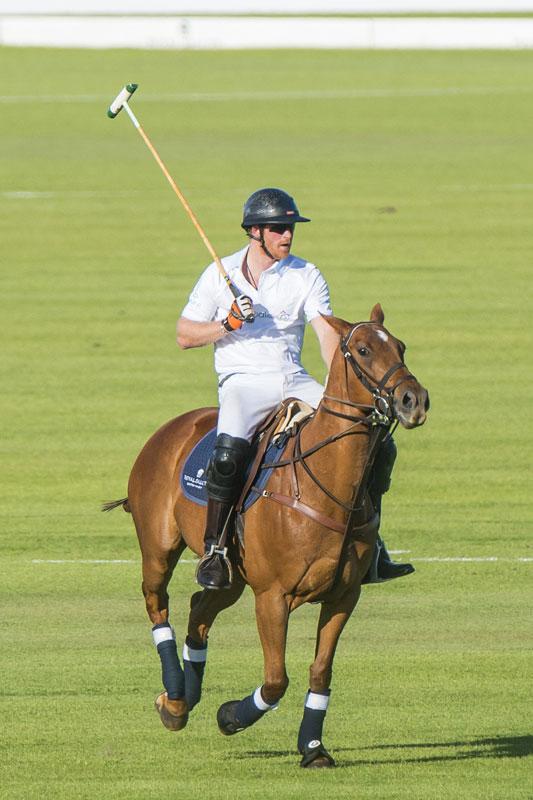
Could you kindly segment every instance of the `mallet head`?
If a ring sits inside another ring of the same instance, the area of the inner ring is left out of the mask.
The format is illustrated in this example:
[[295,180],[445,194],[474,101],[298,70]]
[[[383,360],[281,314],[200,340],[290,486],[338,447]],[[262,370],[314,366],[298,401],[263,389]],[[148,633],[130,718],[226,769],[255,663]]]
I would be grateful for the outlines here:
[[124,104],[128,102],[131,96],[136,90],[138,88],[138,84],[134,83],[130,83],[125,86],[117,96],[110,106],[107,112],[108,117],[115,118],[124,106]]

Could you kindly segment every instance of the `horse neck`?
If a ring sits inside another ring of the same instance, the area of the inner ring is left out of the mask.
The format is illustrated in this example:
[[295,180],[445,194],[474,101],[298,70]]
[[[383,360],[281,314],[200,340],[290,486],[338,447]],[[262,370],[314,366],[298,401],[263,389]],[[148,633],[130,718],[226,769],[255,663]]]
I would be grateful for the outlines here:
[[[335,398],[335,400],[324,399],[320,404],[315,415],[302,432],[302,451],[322,442],[339,437],[312,456],[312,468],[317,476],[323,478],[331,490],[347,497],[362,478],[369,455],[371,443],[368,425],[356,421],[364,418],[365,412],[347,404],[358,403],[369,405],[369,395],[353,373],[347,370],[345,358],[334,358],[323,397]],[[338,413],[348,415],[352,420],[337,416],[326,411],[326,407]],[[354,432],[344,436],[340,435],[350,429]]]
[[[341,405],[345,402],[344,413],[350,413],[355,412],[354,416],[358,415],[355,409],[350,409],[350,404],[354,404],[368,405],[372,403],[372,399],[370,394],[357,377],[354,371],[348,367],[347,361],[342,355],[340,351],[337,351],[333,359],[324,392],[324,397],[336,398],[342,402],[333,404],[336,410],[342,410]],[[362,411],[360,416],[364,416],[364,411]]]

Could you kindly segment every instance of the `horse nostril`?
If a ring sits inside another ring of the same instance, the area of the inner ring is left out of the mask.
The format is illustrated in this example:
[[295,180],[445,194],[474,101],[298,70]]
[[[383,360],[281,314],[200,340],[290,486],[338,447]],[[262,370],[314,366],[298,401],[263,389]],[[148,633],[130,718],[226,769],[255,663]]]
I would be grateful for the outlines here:
[[416,397],[411,391],[406,391],[402,399],[402,404],[405,409],[410,409],[416,405]]

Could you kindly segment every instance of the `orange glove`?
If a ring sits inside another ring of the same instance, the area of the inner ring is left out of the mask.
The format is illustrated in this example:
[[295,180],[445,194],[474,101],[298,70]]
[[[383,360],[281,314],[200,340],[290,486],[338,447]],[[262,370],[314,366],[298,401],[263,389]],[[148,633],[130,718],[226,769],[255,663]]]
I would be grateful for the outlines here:
[[229,313],[225,320],[222,323],[224,327],[228,332],[240,329],[245,321],[248,322],[253,322],[254,317],[253,308],[253,304],[250,298],[245,295],[240,295],[233,302]]

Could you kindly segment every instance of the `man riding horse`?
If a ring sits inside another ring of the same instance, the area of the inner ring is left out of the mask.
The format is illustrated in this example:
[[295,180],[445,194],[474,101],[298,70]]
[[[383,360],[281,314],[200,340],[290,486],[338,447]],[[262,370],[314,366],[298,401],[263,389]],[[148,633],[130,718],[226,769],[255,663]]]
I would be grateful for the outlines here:
[[[328,369],[340,338],[323,317],[332,315],[327,284],[316,265],[291,254],[295,223],[310,222],[308,218],[301,216],[293,198],[278,188],[264,188],[253,193],[245,203],[242,226],[250,240],[246,246],[223,260],[224,267],[240,293],[228,310],[227,286],[214,263],[206,268],[194,288],[177,324],[177,343],[184,349],[214,344],[216,370],[219,380],[219,411],[216,444],[207,472],[207,521],[204,539],[205,553],[198,566],[196,580],[205,589],[227,589],[231,584],[231,568],[225,547],[219,546],[243,485],[253,436],[259,424],[285,398],[294,397],[317,408],[325,388],[306,372],[301,362],[305,323],[310,322],[318,338],[322,357]],[[380,514],[382,494],[388,490],[397,449],[391,436],[387,434],[377,454],[369,485],[374,509]],[[379,536],[366,582],[379,582],[406,575],[414,571],[413,565],[392,562]],[[253,318],[253,324],[243,324]]]

